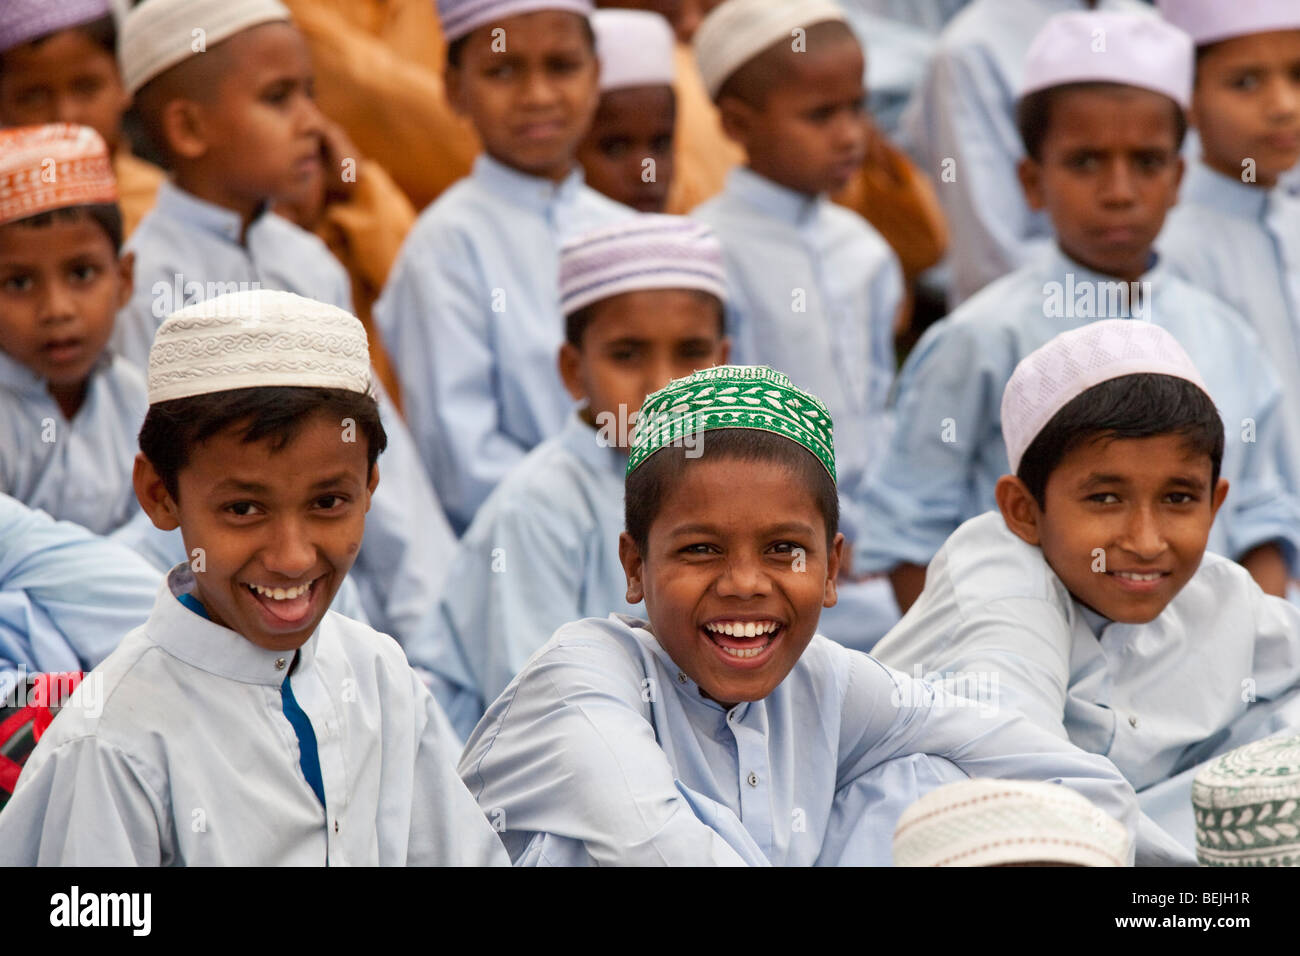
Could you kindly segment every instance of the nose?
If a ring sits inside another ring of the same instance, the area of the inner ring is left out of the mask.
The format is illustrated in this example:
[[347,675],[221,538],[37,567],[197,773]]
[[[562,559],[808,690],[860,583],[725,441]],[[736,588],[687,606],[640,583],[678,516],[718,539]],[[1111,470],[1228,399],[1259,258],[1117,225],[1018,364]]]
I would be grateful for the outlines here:
[[1136,200],[1136,182],[1132,170],[1126,161],[1118,160],[1108,165],[1102,183],[1102,202],[1109,206],[1125,206],[1133,204]]
[[870,132],[870,124],[866,116],[858,110],[844,110],[834,128],[835,144],[837,148],[846,152],[851,150],[859,151],[865,148]]
[[1162,523],[1150,507],[1137,507],[1129,514],[1120,544],[1122,548],[1145,562],[1155,561],[1167,550],[1168,544]]
[[317,550],[302,519],[295,516],[274,523],[271,528],[272,539],[261,551],[261,562],[268,572],[293,580],[299,579],[316,565]]
[[1290,76],[1284,76],[1279,78],[1271,85],[1268,103],[1270,118],[1276,120],[1284,120],[1294,116],[1300,109],[1300,84]]
[[543,69],[529,70],[524,82],[523,95],[523,101],[525,105],[532,107],[546,107],[554,103],[558,98],[556,85]]
[[720,596],[747,599],[766,596],[771,592],[771,582],[761,565],[761,560],[756,556],[747,552],[730,554],[723,572],[715,586],[716,593]]
[[312,96],[305,94],[300,99],[300,107],[298,119],[299,130],[304,134],[315,135],[318,139],[324,136],[324,117],[315,100]]
[[54,107],[52,120],[56,122],[78,124],[83,123],[83,111],[76,98],[64,93],[56,96],[53,103]]
[[76,307],[75,298],[64,282],[56,279],[44,283],[43,294],[40,303],[40,321],[42,325],[57,325],[73,320],[76,315]]

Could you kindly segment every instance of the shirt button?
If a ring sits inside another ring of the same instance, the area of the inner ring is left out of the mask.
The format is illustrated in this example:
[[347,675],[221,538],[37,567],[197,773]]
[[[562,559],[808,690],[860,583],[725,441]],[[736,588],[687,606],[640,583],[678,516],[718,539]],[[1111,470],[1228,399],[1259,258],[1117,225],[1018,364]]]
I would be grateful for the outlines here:
[[754,772],[750,772],[747,779],[748,784],[752,787],[757,787],[758,783],[758,779],[756,774]]
[[687,677],[684,673],[679,671],[677,675],[677,681],[681,684],[685,684],[687,681]]
[[337,820],[335,820],[334,823],[334,832],[337,834],[339,831],[339,824]]
[[277,670],[283,670],[286,666],[287,662],[285,658],[278,658],[275,662],[275,666]]
[[1131,727],[1136,728],[1138,725],[1138,719],[1136,715],[1129,715],[1129,722]]

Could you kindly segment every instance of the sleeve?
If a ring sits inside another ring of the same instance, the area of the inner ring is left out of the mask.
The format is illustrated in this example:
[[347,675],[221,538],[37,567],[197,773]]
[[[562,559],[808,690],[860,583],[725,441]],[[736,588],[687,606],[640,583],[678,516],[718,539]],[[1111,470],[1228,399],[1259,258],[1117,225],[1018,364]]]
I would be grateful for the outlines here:
[[43,758],[39,747],[20,776],[16,792],[0,816],[0,866],[157,866],[170,861],[161,833],[160,822],[169,817],[164,804],[145,781],[131,756],[92,737],[82,737],[64,743]]
[[867,656],[849,652],[851,665],[841,741],[839,789],[888,760],[919,752],[947,759],[968,776],[1036,780],[1063,784],[1075,790],[1127,827],[1132,845],[1138,826],[1138,803],[1133,788],[1106,757],[1085,752],[1005,708],[953,694],[926,682],[894,672]]
[[501,429],[496,385],[500,372],[491,342],[491,304],[485,297],[487,286],[479,280],[479,268],[467,241],[445,229],[431,231],[427,222],[413,232],[375,309],[375,317],[405,390],[403,403],[412,436],[454,529],[464,529],[488,493],[524,455],[527,449]]
[[412,797],[408,865],[467,866],[503,866],[509,864],[509,859],[498,835],[456,772],[456,761],[460,751],[460,743],[442,711],[416,675],[411,673],[411,680],[422,724],[417,748],[415,785]]
[[1044,236],[1035,238],[1037,216],[1027,207],[1015,168],[1022,149],[1001,81],[980,50],[950,49],[940,46],[932,60],[930,70],[917,94],[920,113],[910,118],[921,122],[909,132],[921,142],[933,168],[925,170],[938,178],[938,193],[952,236],[950,251],[955,301],[965,299],[993,280],[1021,266],[1034,251],[1051,241]]
[[[675,780],[674,770],[659,744],[642,700],[643,672],[621,648],[597,641],[573,641],[554,645],[521,676],[508,707],[493,720],[481,723],[470,740],[460,766],[461,774],[489,818],[499,820],[513,857],[518,859],[537,833],[580,842],[597,865],[744,865],[752,848],[734,848],[724,837],[744,828],[728,820],[716,830],[702,820]],[[715,804],[710,810],[730,812]]]
[[1266,594],[1251,580],[1244,582],[1253,603],[1253,617],[1255,628],[1255,641],[1252,677],[1253,683],[1253,695],[1256,701],[1274,701],[1289,695],[1300,686],[1300,608],[1287,600]]
[[902,563],[926,565],[960,523],[972,515],[971,490],[981,448],[991,430],[1005,380],[1002,364],[968,323],[948,319],[927,330],[900,373],[892,433],[860,496],[863,526],[854,545],[854,571],[885,572]]

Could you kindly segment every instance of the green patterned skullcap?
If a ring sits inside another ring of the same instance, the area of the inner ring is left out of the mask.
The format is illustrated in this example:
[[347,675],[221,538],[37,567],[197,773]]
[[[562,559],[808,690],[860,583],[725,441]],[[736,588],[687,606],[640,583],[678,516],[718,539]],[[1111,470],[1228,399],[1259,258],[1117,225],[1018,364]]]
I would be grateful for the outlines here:
[[826,406],[815,396],[794,386],[785,374],[764,366],[728,366],[705,369],[674,381],[647,397],[637,418],[627,469],[628,475],[661,448],[684,444],[685,437],[716,429],[743,428],[766,430],[794,441],[813,453],[835,480],[835,463],[832,420]]
[[1208,762],[1196,773],[1192,789],[1198,860],[1204,866],[1300,866],[1300,736],[1267,738],[1241,747]]

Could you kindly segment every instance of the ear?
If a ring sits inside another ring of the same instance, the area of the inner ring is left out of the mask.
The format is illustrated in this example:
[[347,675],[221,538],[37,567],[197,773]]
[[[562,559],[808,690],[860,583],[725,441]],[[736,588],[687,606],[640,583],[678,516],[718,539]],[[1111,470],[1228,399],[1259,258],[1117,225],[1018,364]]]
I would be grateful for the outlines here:
[[845,537],[843,533],[837,533],[828,554],[827,571],[823,600],[823,607],[828,608],[834,607],[838,600],[837,587],[837,581],[844,555]]
[[1170,210],[1177,204],[1179,191],[1186,169],[1186,163],[1181,153],[1176,156],[1174,166],[1174,179],[1171,200],[1168,207]]
[[444,69],[443,77],[446,97],[454,113],[462,117],[467,117],[469,112],[465,96],[465,88],[462,78],[463,65],[460,67],[452,66],[449,62]]
[[1027,543],[1036,546],[1041,544],[1040,523],[1041,512],[1037,502],[1023,482],[1016,476],[1007,474],[999,478],[995,488],[996,501],[1008,528],[1015,534]]
[[1036,211],[1042,210],[1045,206],[1042,190],[1042,167],[1040,163],[1028,156],[1024,156],[1017,165],[1017,175],[1027,202],[1031,209]]
[[644,599],[645,593],[643,582],[643,559],[635,542],[625,530],[620,534],[619,543],[619,560],[623,567],[627,582],[627,588],[625,598],[629,604],[636,604]]
[[159,119],[164,141],[168,147],[177,157],[188,160],[197,160],[207,153],[209,146],[206,136],[206,126],[203,106],[196,101],[178,98],[168,101],[162,110]]
[[731,341],[730,337],[724,337],[719,344],[717,351],[717,358],[716,365],[725,365],[729,364],[731,353]]
[[131,299],[134,288],[134,273],[135,253],[131,251],[121,255],[118,261],[118,271],[119,287],[116,305],[116,309],[120,310],[126,306]]
[[1220,477],[1216,485],[1211,500],[1212,518],[1216,516],[1220,508],[1223,504],[1229,491],[1229,483],[1227,479]]
[[153,465],[143,453],[136,453],[133,469],[133,484],[137,499],[142,508],[150,518],[155,527],[163,531],[171,531],[179,527],[178,508]]
[[378,485],[380,476],[378,462],[371,468],[370,480],[367,487],[366,512],[369,511],[373,496]]
[[754,124],[757,110],[737,96],[728,95],[719,100],[717,104],[723,130],[727,137],[747,148]]
[[565,389],[574,400],[580,402],[588,398],[581,374],[581,350],[566,340],[560,348],[558,355],[558,367]]

